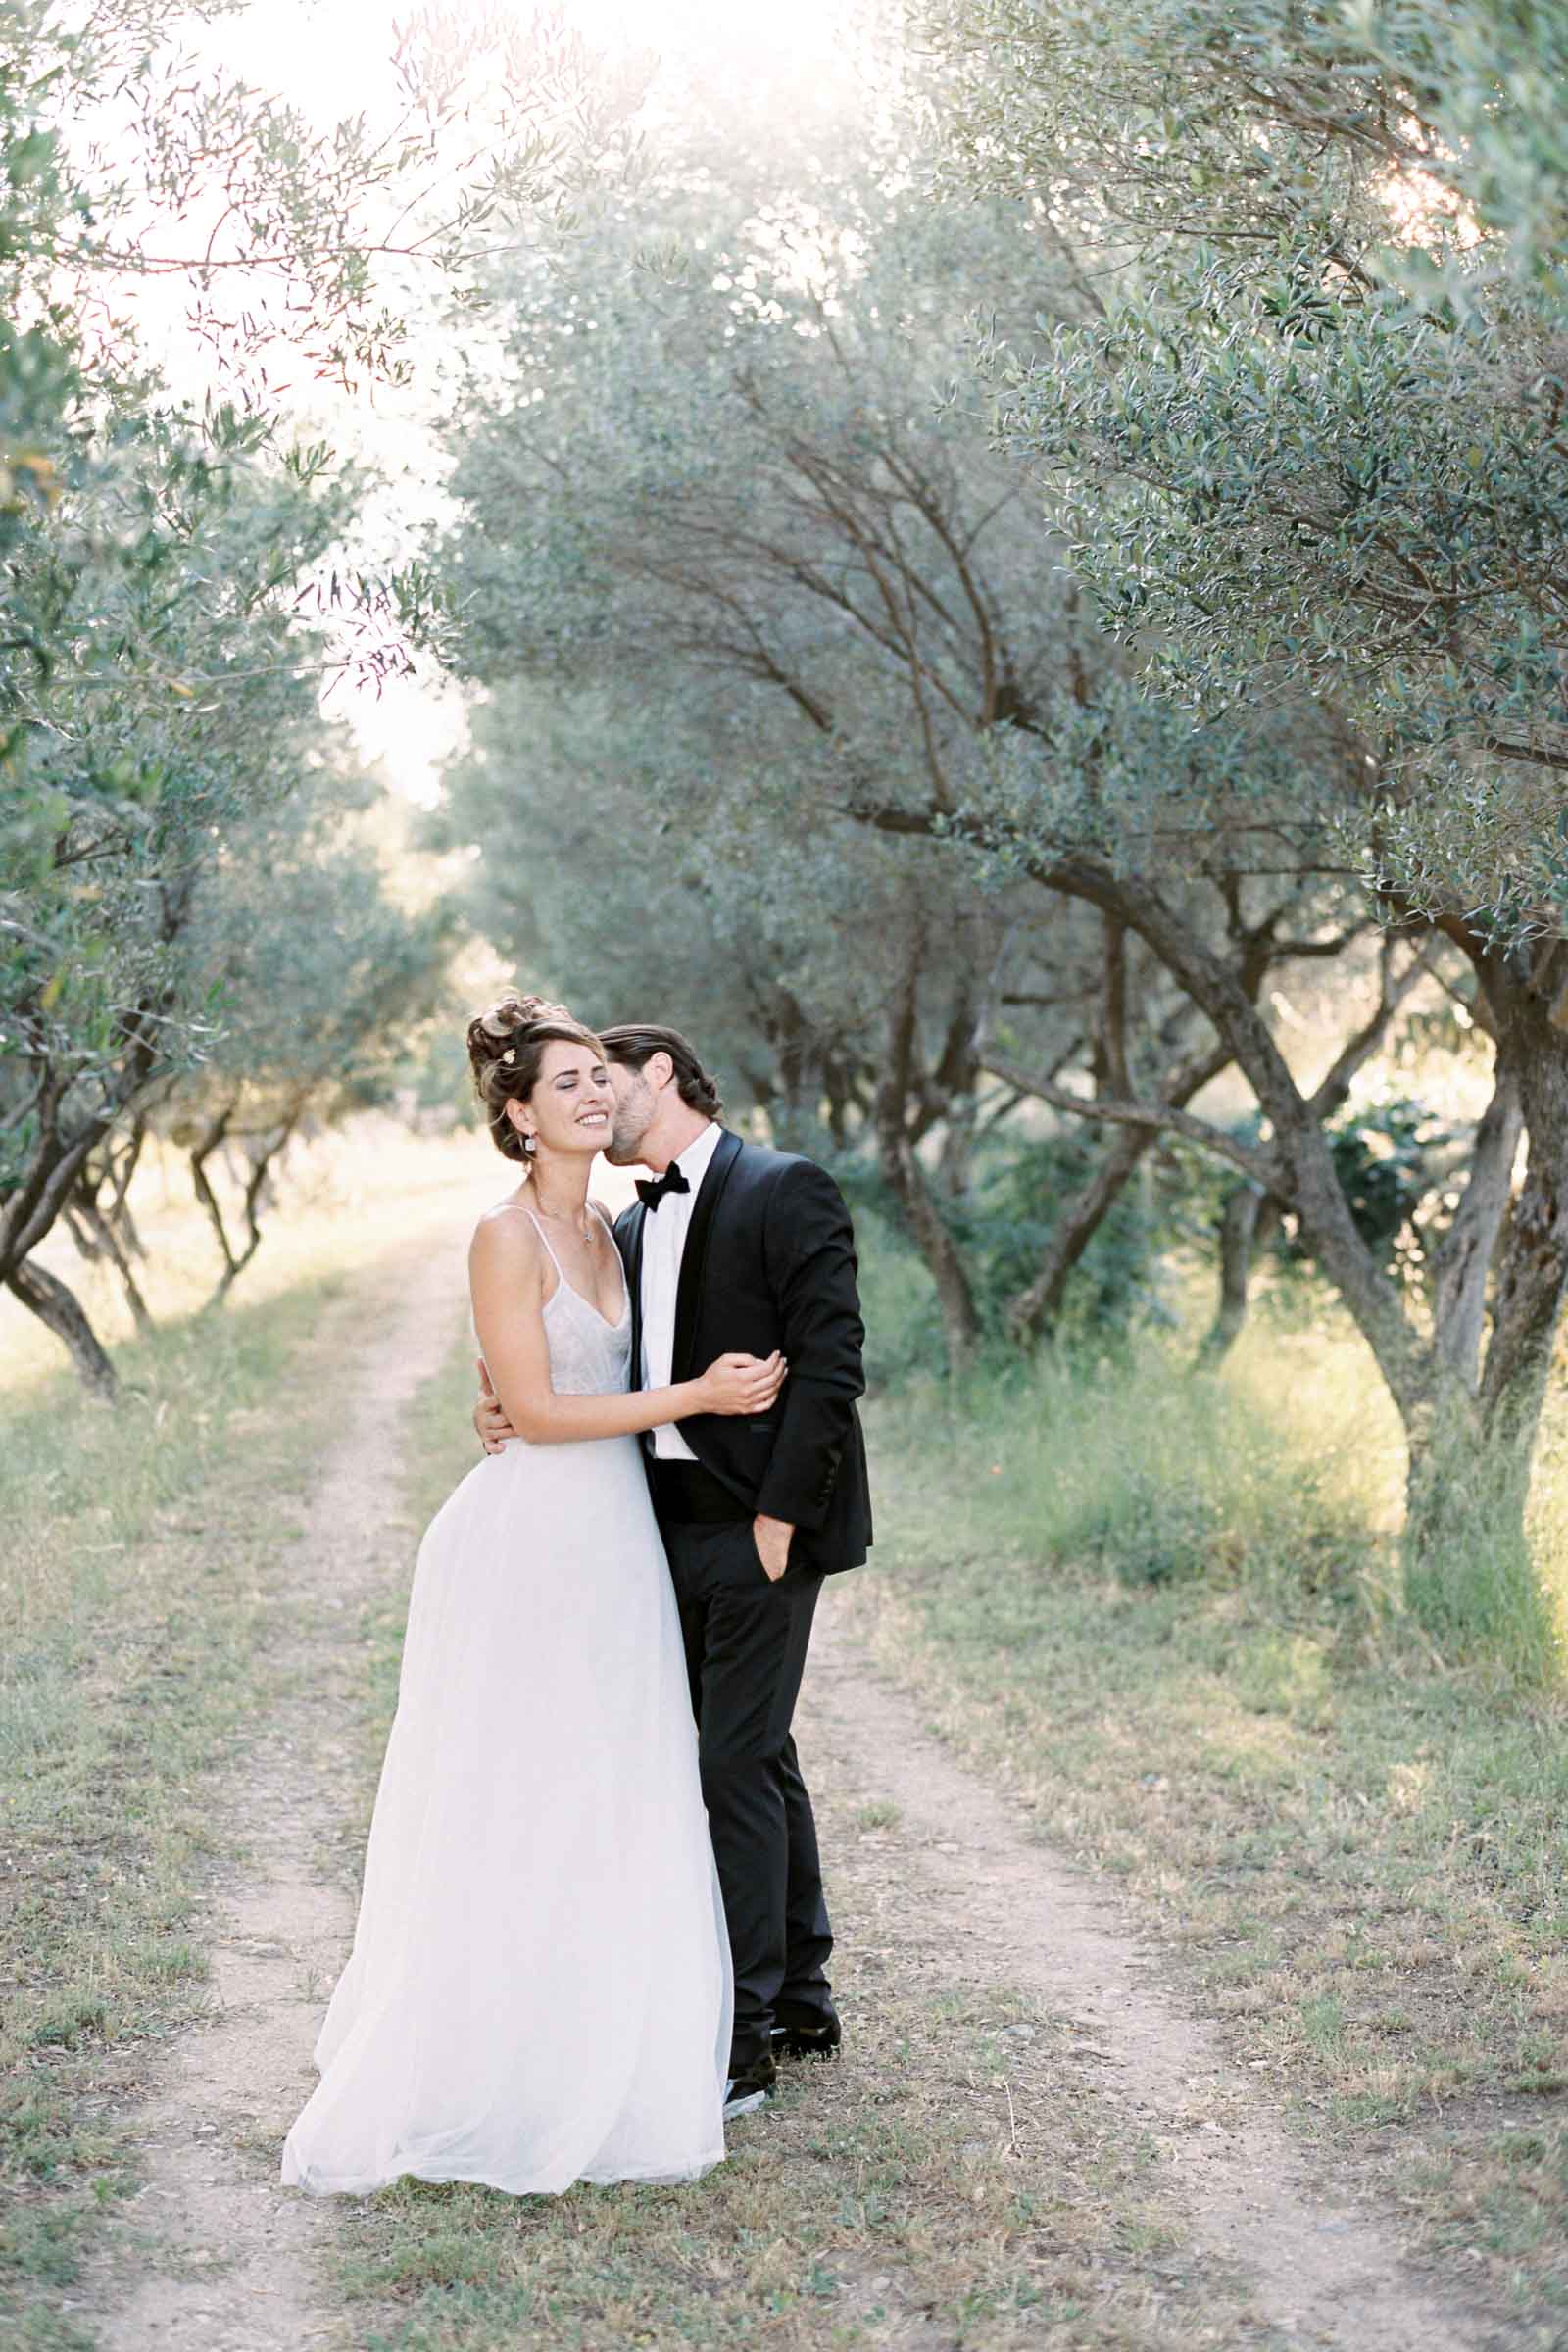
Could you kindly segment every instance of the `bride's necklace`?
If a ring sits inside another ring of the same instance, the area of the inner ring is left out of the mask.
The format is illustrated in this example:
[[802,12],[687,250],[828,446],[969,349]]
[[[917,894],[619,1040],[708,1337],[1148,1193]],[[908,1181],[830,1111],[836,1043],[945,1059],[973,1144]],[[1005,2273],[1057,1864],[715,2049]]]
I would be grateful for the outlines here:
[[591,1243],[593,1239],[593,1221],[585,1200],[580,1213],[555,1211],[546,1207],[536,1189],[535,1203],[539,1213],[551,1221],[570,1224],[584,1242]]

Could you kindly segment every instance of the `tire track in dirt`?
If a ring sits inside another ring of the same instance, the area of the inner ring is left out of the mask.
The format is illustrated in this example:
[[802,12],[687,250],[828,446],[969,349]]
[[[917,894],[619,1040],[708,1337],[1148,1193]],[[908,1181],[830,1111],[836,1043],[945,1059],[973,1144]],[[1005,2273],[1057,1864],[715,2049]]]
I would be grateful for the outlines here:
[[[1079,2028],[1060,2096],[1102,2096],[1153,2140],[1197,2245],[1248,2278],[1258,2316],[1293,2341],[1348,2352],[1484,2352],[1506,2339],[1413,2270],[1401,2254],[1394,2226],[1353,2199],[1324,2186],[1320,2169],[1296,2145],[1254,2085],[1220,2051],[1215,2034],[1161,1984],[1161,1956],[1129,1935],[1124,1914],[1092,1881],[1032,1838],[1003,1797],[965,1769],[924,1725],[915,1699],[887,1683],[836,1609],[831,1584],[817,1617],[799,1719],[812,1779],[897,1805],[898,1821],[883,1838],[882,1934],[932,1942],[950,1955],[954,1989],[991,1986],[1031,1996]],[[854,1951],[842,1955],[846,1980],[854,1974]]]
[[[352,2343],[347,2322],[316,2302],[317,2256],[331,2231],[330,2212],[279,2187],[279,2138],[316,2080],[309,2059],[326,1996],[344,1958],[354,1920],[354,1890],[330,1865],[348,1818],[358,1818],[361,1764],[355,1735],[366,1692],[359,1611],[401,1570],[410,1538],[402,1516],[401,1412],[450,1344],[466,1295],[464,1219],[448,1205],[437,1226],[401,1245],[328,1312],[345,1323],[341,1347],[325,1349],[341,1392],[342,1431],[302,1507],[306,1529],[280,1565],[281,1617],[294,1623],[281,1653],[290,1691],[215,1808],[225,1841],[245,1859],[224,1871],[210,1911],[211,2004],[208,2016],[172,2050],[165,2086],[144,2110],[141,2135],[147,2178],[120,2230],[92,2314],[104,2352],[333,2352]],[[318,1637],[323,1609],[338,1636]]]

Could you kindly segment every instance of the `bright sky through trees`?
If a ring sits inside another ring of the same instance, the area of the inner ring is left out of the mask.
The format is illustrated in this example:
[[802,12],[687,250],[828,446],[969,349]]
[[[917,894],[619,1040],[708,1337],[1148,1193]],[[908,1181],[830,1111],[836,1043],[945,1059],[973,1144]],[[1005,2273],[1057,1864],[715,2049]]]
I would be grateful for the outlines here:
[[[562,20],[608,59],[641,61],[654,112],[672,104],[689,78],[713,76],[776,90],[783,105],[792,87],[819,98],[826,82],[864,74],[860,10],[853,0],[796,0],[778,9],[755,0],[564,0]],[[204,64],[282,96],[321,127],[357,114],[394,122],[402,104],[394,59],[400,31],[417,14],[402,0],[255,0],[253,5],[198,33],[191,46]],[[403,525],[414,525],[440,502],[436,453],[422,420],[442,406],[431,377],[443,328],[432,327],[426,351],[414,341],[415,385],[407,397],[348,397],[307,378],[293,388],[304,425],[324,424],[337,447],[359,450],[372,465],[388,466],[400,481],[392,506]],[[390,782],[419,800],[431,798],[439,765],[462,722],[455,699],[421,683],[390,683],[379,696],[333,697]],[[142,282],[135,305],[173,381],[191,384],[208,378],[208,360],[183,329],[184,279],[177,276]],[[162,220],[150,225],[149,250],[173,253],[190,230]],[[420,271],[404,273],[415,307],[419,301]],[[495,13],[484,0],[471,0],[475,24]],[[531,0],[514,0],[519,21],[533,14]]]
[[[673,64],[703,61],[762,74],[820,76],[837,70],[852,71],[858,52],[860,11],[852,0],[790,0],[787,6],[764,5],[764,0],[564,0],[561,12],[565,24],[608,52],[649,52]],[[323,119],[388,100],[393,87],[390,60],[398,28],[413,13],[401,0],[255,0],[253,5],[210,35],[210,52],[259,83],[278,88]],[[515,14],[524,19],[531,13],[530,0],[514,0]],[[486,12],[486,0],[472,0],[475,17]]]

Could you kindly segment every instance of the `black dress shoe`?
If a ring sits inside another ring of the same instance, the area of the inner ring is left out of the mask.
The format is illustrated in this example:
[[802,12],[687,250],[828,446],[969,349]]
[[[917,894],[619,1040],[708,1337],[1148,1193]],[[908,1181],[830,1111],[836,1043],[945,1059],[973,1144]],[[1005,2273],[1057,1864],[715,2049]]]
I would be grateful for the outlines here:
[[724,2122],[758,2109],[776,2093],[776,2068],[771,2054],[764,2054],[734,2071],[727,2082],[722,2112]]
[[772,2029],[772,2044],[775,2055],[797,2057],[831,2058],[837,2055],[842,2039],[842,2026],[836,2014],[830,2013],[824,2018],[819,2014],[791,2017],[787,2014],[775,2022]]

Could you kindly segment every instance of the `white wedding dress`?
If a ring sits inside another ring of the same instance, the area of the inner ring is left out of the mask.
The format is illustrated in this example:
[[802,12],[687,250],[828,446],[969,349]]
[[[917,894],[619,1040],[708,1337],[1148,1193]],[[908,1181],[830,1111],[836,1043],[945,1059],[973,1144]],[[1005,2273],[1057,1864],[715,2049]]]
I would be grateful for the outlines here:
[[[636,1437],[545,1446],[514,1440],[471,1469],[425,1532],[414,1579],[396,1715],[376,1797],[355,1942],[315,2049],[321,2078],[284,2144],[282,2180],[314,2193],[372,2191],[408,2173],[429,2181],[471,2180],[515,2193],[562,2191],[573,2181],[689,2181],[720,2160],[732,1996],[728,1942],[698,1776],[697,1747],[676,1607]],[[544,1315],[557,1393],[623,1392],[631,1355],[629,1298],[615,1327],[569,1286],[560,1266]]]

